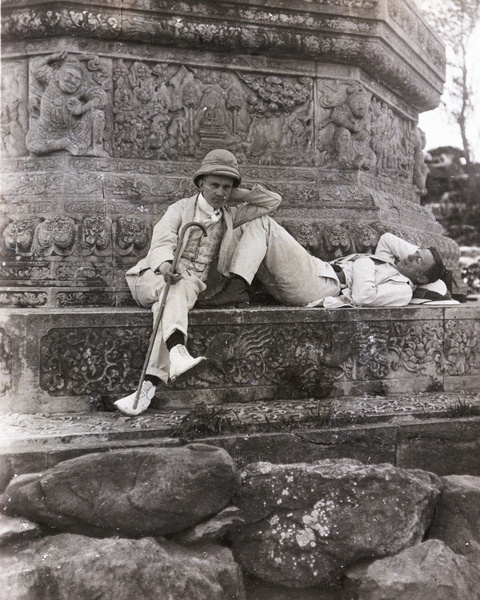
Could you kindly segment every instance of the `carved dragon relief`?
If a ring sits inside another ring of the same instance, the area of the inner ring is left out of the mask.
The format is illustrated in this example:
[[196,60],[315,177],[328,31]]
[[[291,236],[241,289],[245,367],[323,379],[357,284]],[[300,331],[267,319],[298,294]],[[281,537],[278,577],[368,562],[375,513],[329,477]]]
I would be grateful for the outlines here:
[[[467,323],[447,322],[445,330],[441,321],[400,323],[393,320],[382,323],[369,322],[339,323],[307,323],[232,325],[227,328],[216,326],[192,326],[192,343],[193,352],[212,354],[208,367],[201,373],[174,385],[174,389],[197,389],[259,386],[276,387],[279,394],[311,395],[329,393],[337,381],[381,380],[406,374],[427,377],[458,376],[476,372],[480,369],[480,325],[476,322],[472,328]],[[51,329],[40,341],[41,387],[53,395],[67,392],[74,395],[94,393],[104,390],[115,394],[132,388],[141,368],[148,337],[148,328],[125,328],[107,329],[97,328]],[[215,347],[215,354],[208,353],[208,348]]]

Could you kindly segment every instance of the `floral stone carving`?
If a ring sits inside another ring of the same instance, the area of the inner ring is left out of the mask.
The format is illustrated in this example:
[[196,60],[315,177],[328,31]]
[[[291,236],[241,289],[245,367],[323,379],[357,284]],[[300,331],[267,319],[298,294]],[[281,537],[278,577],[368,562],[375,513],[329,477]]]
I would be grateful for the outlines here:
[[147,348],[150,333],[148,328],[120,328],[113,329],[101,328],[73,329],[52,329],[40,341],[41,370],[40,387],[54,395],[78,395],[96,392],[115,392],[128,391],[134,381],[138,380]]

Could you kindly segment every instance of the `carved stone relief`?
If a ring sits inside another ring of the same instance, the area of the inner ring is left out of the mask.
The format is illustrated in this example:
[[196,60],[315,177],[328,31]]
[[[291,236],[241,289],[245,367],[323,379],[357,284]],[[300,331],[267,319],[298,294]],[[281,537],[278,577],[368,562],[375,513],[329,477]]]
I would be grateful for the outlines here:
[[373,252],[382,232],[380,228],[374,224],[326,221],[306,224],[293,221],[286,221],[281,223],[293,237],[313,255],[328,261],[356,252],[367,253]]
[[[221,8],[201,2],[157,2],[145,11],[140,7],[117,8],[111,1],[97,3],[94,8],[88,2],[82,11],[73,6],[64,7],[58,1],[37,7],[34,13],[22,6],[6,7],[3,28],[4,36],[11,40],[65,35],[105,40],[115,38],[123,42],[145,42],[180,48],[235,51],[226,60],[235,61],[238,55],[255,54],[268,57],[280,53],[291,58],[316,59],[356,65],[405,94],[410,93],[418,109],[427,110],[437,105],[441,91],[442,47],[411,10],[414,22],[408,24],[409,38],[414,44],[405,43],[403,37],[382,26],[386,15],[382,4],[373,0],[331,0],[317,3],[313,10],[291,7],[286,11],[272,3],[269,7],[237,4],[221,3]],[[406,2],[388,2],[392,19],[398,23],[402,20],[395,11]]]
[[4,244],[1,253],[8,256],[27,257],[35,259],[53,256],[67,257],[73,254],[80,257],[93,255],[102,257],[112,255],[114,250],[120,256],[138,256],[144,252],[149,240],[149,235],[147,227],[144,221],[135,217],[118,217],[114,223],[110,217],[98,216],[86,216],[79,222],[69,217],[58,216],[44,219],[37,217],[29,217],[13,220],[7,224],[3,231]]
[[12,292],[0,292],[0,306],[9,306],[27,308],[33,308],[46,306],[48,300],[48,296],[46,292],[34,292],[26,291]]
[[116,254],[121,256],[134,255],[138,255],[147,245],[149,237],[146,225],[143,221],[137,218],[127,217],[119,217],[114,224],[114,245]]
[[12,157],[23,156],[27,154],[27,150],[25,144],[25,139],[27,128],[27,111],[25,99],[27,95],[27,65],[26,61],[4,61],[2,65],[1,90],[2,105],[1,118],[1,131],[0,140],[3,157]]
[[125,328],[53,329],[40,339],[40,387],[53,395],[78,395],[96,392],[112,392],[129,391],[131,384],[139,377],[148,343],[149,333],[148,328]]
[[335,80],[319,81],[319,115],[317,127],[317,147],[320,153],[320,166],[324,168],[348,169],[365,171],[375,176],[379,175],[387,178],[414,184],[420,193],[424,193],[425,181],[427,169],[424,160],[422,135],[416,124],[401,118],[384,102],[371,96],[360,83]]
[[72,306],[111,306],[113,307],[117,305],[115,293],[111,292],[83,291],[81,292],[76,291],[74,292],[57,292],[55,299],[58,306],[62,308]]
[[[281,393],[323,394],[330,391],[335,382],[375,381],[413,376],[438,379],[444,375],[460,376],[480,370],[480,324],[471,325],[466,321],[449,321],[444,328],[443,321],[397,321],[393,319],[382,322],[353,321],[349,322],[317,323],[290,322],[286,324],[261,323],[223,326],[211,325],[194,325],[191,330],[192,353],[209,355],[208,365],[202,372],[172,385],[176,389],[257,386],[277,387]],[[118,393],[132,388],[138,379],[149,334],[148,327],[51,329],[40,341],[41,388],[53,395],[103,393],[107,392]],[[61,293],[59,301],[62,306],[73,304],[72,298],[84,292]],[[97,293],[96,301],[102,306],[114,305],[114,297]]]
[[235,152],[240,161],[264,164],[311,164],[312,122],[312,80],[304,78],[252,75],[157,63],[117,60],[113,67],[113,86],[114,142],[115,154],[120,157],[152,158],[174,160],[202,156],[207,151],[221,145]]
[[17,263],[15,264],[4,264],[2,267],[3,280],[30,280],[28,281],[37,280],[45,280],[52,279],[51,270],[50,265],[34,265]]
[[329,81],[319,81],[319,97],[320,113],[317,128],[318,139],[317,144],[321,157],[320,166],[330,168],[375,170],[376,157],[371,147],[371,136],[370,111],[371,95],[358,83],[341,82],[337,80]]
[[[310,390],[324,380],[332,381],[343,377],[342,362],[348,354],[344,343],[341,352],[338,348],[338,327],[321,325],[313,328],[309,325],[295,323],[282,328],[266,324],[247,326],[232,326],[227,330],[216,327],[192,327],[193,352],[198,352],[215,347],[216,351],[204,372],[173,386],[178,389],[226,386],[263,385],[294,386]],[[120,328],[110,329],[81,328],[77,329],[52,329],[40,341],[41,387],[52,395],[118,392],[128,390],[138,378],[142,365],[149,333],[147,328]]]
[[434,375],[443,355],[443,340],[444,332],[441,323],[402,323],[390,322],[386,324],[359,324],[359,329],[355,343],[358,349],[356,372],[356,377],[360,379],[376,378],[380,379],[392,376],[396,373],[399,377],[402,370],[414,375]]
[[4,329],[0,327],[0,395],[5,394],[12,386],[12,378],[13,374],[12,367],[12,358],[11,339]]
[[477,321],[471,322],[450,320],[446,322],[445,331],[445,355],[444,360],[441,365],[442,371],[451,376],[473,375],[472,371],[478,372],[480,368],[480,323]]
[[106,132],[108,125],[105,110],[108,100],[108,92],[111,88],[111,69],[109,61],[93,55],[75,55],[64,52],[57,52],[52,54],[35,58],[30,62],[30,78],[31,84],[29,106],[30,117],[29,130],[26,137],[26,146],[33,155],[47,154],[64,149],[72,155],[109,156]]
[[414,40],[421,48],[425,50],[435,66],[441,69],[445,68],[445,55],[440,44],[429,31],[424,23],[420,20],[409,6],[403,2],[386,2],[388,13],[410,38]]

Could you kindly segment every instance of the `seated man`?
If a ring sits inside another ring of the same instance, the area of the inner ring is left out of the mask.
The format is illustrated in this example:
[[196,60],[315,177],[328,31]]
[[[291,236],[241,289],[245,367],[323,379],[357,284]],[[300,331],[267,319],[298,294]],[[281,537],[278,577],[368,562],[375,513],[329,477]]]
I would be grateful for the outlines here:
[[[275,210],[281,202],[281,196],[256,184],[252,190],[240,189],[241,177],[235,155],[225,150],[213,150],[206,155],[200,167],[192,178],[199,192],[192,197],[180,200],[169,207],[154,229],[151,244],[148,255],[126,273],[127,281],[135,301],[141,306],[152,309],[155,315],[159,313],[160,301],[167,282],[171,284],[139,397],[138,406],[134,408],[136,392],[114,403],[126,415],[137,415],[147,409],[155,393],[155,388],[160,380],[167,382],[174,379],[205,361],[204,357],[192,358],[186,347],[189,310],[195,305],[198,295],[208,288],[214,289],[215,278],[227,275],[233,248],[234,229],[250,221]],[[190,228],[183,243],[175,271],[171,270],[180,232],[184,225],[193,221],[202,223],[208,234],[204,236],[200,227]],[[241,203],[236,206],[226,206],[228,200]]]
[[198,304],[201,307],[216,307],[234,305],[240,301],[245,301],[248,287],[256,275],[271,295],[284,304],[299,306],[314,306],[322,303],[326,306],[339,306],[347,303],[354,306],[393,307],[405,306],[410,302],[416,286],[438,280],[445,270],[442,259],[435,248],[420,248],[390,233],[381,236],[374,255],[353,254],[328,263],[310,255],[286,230],[267,215],[239,228],[238,242],[230,264],[231,279],[224,289],[214,296]]

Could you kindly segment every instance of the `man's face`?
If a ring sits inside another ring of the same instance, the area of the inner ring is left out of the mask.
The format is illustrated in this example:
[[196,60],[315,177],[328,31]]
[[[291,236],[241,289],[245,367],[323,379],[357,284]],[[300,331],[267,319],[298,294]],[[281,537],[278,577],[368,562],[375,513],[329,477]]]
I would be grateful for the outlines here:
[[228,176],[218,175],[209,175],[198,181],[199,188],[207,202],[215,209],[224,205],[228,200],[232,192],[234,180]]
[[396,267],[399,272],[410,279],[415,284],[420,284],[427,283],[428,279],[425,275],[434,264],[435,262],[432,252],[428,249],[420,249],[401,260],[396,263]]

